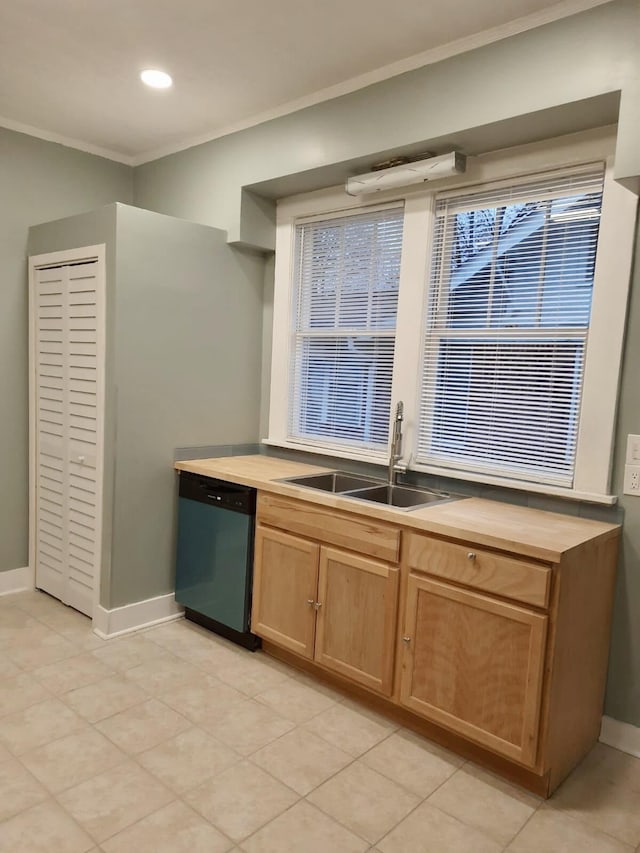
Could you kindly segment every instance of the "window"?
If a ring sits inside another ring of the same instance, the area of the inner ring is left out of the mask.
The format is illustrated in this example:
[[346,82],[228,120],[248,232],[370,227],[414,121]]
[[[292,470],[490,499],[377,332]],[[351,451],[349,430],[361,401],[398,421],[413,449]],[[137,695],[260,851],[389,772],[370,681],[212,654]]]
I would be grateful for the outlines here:
[[428,289],[417,460],[470,470],[500,472],[513,477],[572,486],[602,197],[603,168],[594,172],[513,185],[486,192],[437,198],[431,281]]
[[601,136],[572,137],[478,158],[463,176],[377,196],[375,206],[366,198],[353,199],[336,188],[282,201],[278,206],[272,375],[268,443],[353,459],[387,462],[391,409],[401,399],[405,406],[403,462],[413,469],[452,477],[607,502],[619,376],[633,244],[637,198],[613,177],[613,136],[605,130]]
[[391,208],[297,224],[295,234],[294,302],[288,437],[293,441],[316,442],[328,447],[355,445],[381,451],[386,451],[393,366],[403,219],[402,207]]

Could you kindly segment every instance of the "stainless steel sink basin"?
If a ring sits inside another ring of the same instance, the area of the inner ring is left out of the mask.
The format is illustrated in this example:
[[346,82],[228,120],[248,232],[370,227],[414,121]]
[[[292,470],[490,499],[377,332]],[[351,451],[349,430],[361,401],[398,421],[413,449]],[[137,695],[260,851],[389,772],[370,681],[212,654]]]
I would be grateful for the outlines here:
[[318,490],[342,494],[343,493],[381,485],[380,481],[373,478],[362,477],[344,472],[335,471],[329,473],[286,478],[285,482]]
[[432,490],[398,485],[391,486],[379,480],[339,471],[285,478],[283,482],[331,493],[337,494],[343,497],[384,504],[405,511],[459,499],[458,496]]
[[405,510],[415,509],[437,503],[442,503],[457,500],[457,497],[444,492],[439,492],[423,489],[396,485],[392,486],[384,485],[373,488],[362,489],[350,492],[349,496],[357,499],[379,503]]

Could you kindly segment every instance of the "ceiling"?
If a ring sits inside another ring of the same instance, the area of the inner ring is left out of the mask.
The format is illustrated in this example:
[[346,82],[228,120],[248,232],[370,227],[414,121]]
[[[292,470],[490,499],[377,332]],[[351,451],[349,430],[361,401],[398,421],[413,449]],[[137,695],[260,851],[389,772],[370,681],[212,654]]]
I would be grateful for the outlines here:
[[[603,3],[608,0],[404,0],[390,4],[383,0],[159,0],[2,0],[0,7],[0,125],[135,164],[323,100],[450,55]],[[164,91],[150,90],[139,81],[139,71],[148,67],[166,70],[174,77],[174,87]]]

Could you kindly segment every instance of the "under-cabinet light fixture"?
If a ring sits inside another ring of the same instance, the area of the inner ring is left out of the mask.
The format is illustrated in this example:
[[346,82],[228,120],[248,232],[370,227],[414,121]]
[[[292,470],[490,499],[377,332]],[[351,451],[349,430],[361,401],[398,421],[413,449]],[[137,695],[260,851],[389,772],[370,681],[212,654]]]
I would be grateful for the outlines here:
[[466,156],[458,152],[451,152],[446,154],[399,165],[348,178],[345,186],[347,194],[358,195],[378,192],[392,188],[401,187],[456,175],[466,171]]

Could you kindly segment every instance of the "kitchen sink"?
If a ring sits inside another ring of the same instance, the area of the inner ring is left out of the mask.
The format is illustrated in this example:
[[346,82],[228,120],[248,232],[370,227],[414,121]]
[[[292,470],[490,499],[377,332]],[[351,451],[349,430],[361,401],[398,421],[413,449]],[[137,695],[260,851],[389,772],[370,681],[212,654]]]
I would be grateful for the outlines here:
[[384,485],[379,487],[361,489],[350,492],[349,496],[361,500],[379,503],[405,510],[415,509],[434,504],[453,501],[459,498],[444,492],[439,492],[430,490],[396,485]]
[[286,478],[285,482],[309,488],[317,489],[323,491],[337,493],[343,493],[372,487],[380,485],[380,481],[373,478],[362,477],[344,472],[336,471],[323,474],[298,476],[299,477]]
[[373,478],[368,478],[340,471],[286,478],[283,482],[341,495],[339,496],[383,504],[406,511],[440,503],[457,500],[458,496],[432,490],[398,485],[391,486]]

